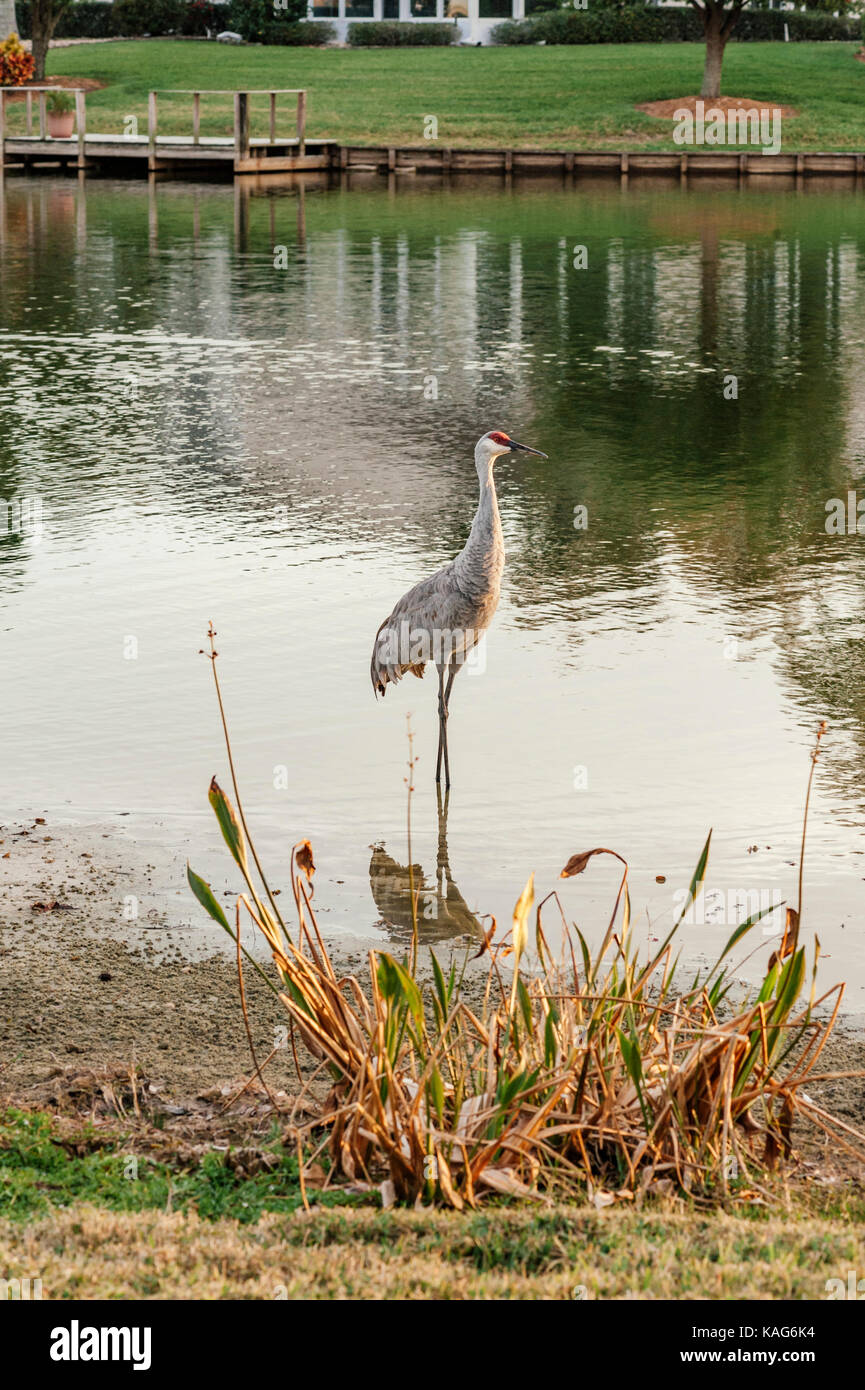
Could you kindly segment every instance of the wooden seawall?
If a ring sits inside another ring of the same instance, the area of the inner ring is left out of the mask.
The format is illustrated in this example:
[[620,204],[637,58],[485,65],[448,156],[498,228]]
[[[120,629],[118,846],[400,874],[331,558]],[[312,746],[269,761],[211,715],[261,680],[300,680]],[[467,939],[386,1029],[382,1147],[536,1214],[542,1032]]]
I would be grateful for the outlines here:
[[804,176],[829,174],[856,177],[865,175],[865,153],[796,153],[764,155],[758,151],[724,151],[690,150],[686,152],[623,152],[469,149],[448,149],[429,144],[415,147],[360,147],[338,146],[333,153],[341,170],[373,169],[386,172],[474,173],[596,175],[600,174],[631,175],[645,174],[678,176],[705,175],[737,177],[742,174]]

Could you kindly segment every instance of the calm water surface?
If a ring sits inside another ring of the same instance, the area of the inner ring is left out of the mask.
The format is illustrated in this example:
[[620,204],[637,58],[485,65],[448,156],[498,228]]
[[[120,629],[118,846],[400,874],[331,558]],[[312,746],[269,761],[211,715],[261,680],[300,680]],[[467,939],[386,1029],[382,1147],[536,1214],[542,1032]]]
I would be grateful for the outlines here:
[[[347,939],[399,933],[405,926],[407,713],[415,735],[414,859],[425,876],[422,910],[432,937],[471,929],[476,911],[506,920],[530,869],[546,892],[570,853],[605,844],[630,859],[641,933],[658,935],[714,826],[710,887],[793,900],[809,750],[820,718],[830,722],[812,807],[805,911],[855,1009],[865,1000],[865,744],[863,538],[826,534],[826,502],[865,485],[865,218],[861,193],[594,185],[416,185],[241,194],[225,186],[9,178],[0,208],[0,498],[41,498],[43,525],[0,533],[3,820],[36,813],[142,837],[159,869],[154,891],[165,920],[206,930],[179,877],[185,855],[222,886],[224,862],[205,794],[211,773],[227,779],[208,665],[198,653],[213,617],[238,764],[265,855],[279,866],[296,838],[313,839],[323,924]],[[396,597],[463,545],[476,503],[473,442],[496,426],[548,453],[551,460],[501,461],[497,471],[508,557],[502,602],[486,647],[485,667],[456,683],[450,731],[454,783],[444,827],[434,793],[435,686],[408,679],[376,706],[367,670],[374,633]],[[597,860],[561,894],[568,914],[592,934],[602,930],[617,879],[613,861]],[[732,921],[689,926],[685,946],[698,959],[727,939]],[[574,247],[586,247],[587,268],[574,268]]]

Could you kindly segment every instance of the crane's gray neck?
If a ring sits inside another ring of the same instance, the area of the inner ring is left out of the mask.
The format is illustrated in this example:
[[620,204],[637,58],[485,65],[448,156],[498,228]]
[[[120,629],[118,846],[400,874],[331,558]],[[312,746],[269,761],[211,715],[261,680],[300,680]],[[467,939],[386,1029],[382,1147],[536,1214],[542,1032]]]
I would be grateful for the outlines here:
[[455,575],[461,590],[470,597],[483,597],[498,591],[504,564],[504,543],[493,473],[495,459],[486,459],[476,453],[476,464],[480,485],[479,504],[467,543],[455,562]]

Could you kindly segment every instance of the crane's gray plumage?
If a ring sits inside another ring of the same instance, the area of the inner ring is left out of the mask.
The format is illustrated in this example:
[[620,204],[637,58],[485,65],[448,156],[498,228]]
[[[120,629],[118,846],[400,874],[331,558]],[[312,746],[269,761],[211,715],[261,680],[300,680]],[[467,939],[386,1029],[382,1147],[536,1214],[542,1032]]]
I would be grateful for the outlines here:
[[375,694],[384,696],[388,684],[397,684],[408,671],[421,678],[427,663],[434,660],[439,673],[439,711],[440,731],[436,778],[439,782],[443,755],[446,785],[450,786],[446,725],[450,692],[456,674],[491,622],[499,601],[505,553],[493,473],[495,461],[500,455],[519,451],[546,457],[539,452],[512,441],[505,432],[491,431],[479,440],[474,452],[480,487],[479,504],[467,543],[455,559],[405,593],[376,633],[371,662],[371,679]]

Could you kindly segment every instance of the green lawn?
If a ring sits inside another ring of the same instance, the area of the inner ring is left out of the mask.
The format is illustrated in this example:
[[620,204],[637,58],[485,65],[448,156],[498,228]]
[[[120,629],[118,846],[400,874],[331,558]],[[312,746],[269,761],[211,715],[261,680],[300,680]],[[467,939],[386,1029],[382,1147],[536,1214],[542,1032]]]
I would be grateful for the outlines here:
[[307,1179],[308,1213],[303,1213],[296,1158],[276,1137],[217,1153],[144,1124],[99,1123],[8,1109],[0,1114],[0,1277],[41,1277],[44,1298],[426,1298],[547,1298],[824,1299],[828,1279],[844,1279],[865,1262],[865,1204],[856,1185],[796,1184],[789,1194],[781,1186],[757,1205],[747,1188],[724,1209],[708,1209],[670,1198],[604,1208],[506,1204],[494,1199],[475,1212],[380,1210],[376,1192],[366,1198],[320,1187],[320,1180]]
[[[145,132],[148,88],[305,86],[309,92],[308,133],[356,144],[422,144],[424,115],[437,116],[439,141],[454,146],[672,149],[672,125],[635,111],[635,103],[692,94],[699,90],[704,50],[696,44],[580,46],[537,48],[358,50],[248,47],[239,49],[204,43],[150,40],[83,46],[53,51],[48,64],[50,73],[101,79],[108,87],[87,97],[88,123],[93,130],[122,132],[125,118],[136,115],[141,133]],[[854,59],[857,45],[850,43],[732,43],[725,59],[724,92],[796,107],[800,116],[784,123],[785,150],[865,150],[865,64]],[[188,97],[161,100],[160,131],[177,134],[192,131]],[[229,98],[215,98],[201,125],[205,134],[231,132]],[[262,114],[253,124],[253,133],[266,133]],[[21,121],[18,103],[12,121]]]

